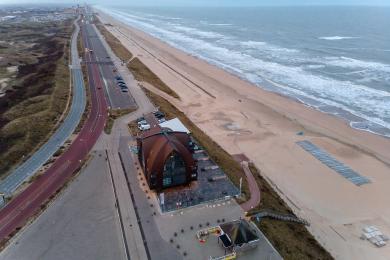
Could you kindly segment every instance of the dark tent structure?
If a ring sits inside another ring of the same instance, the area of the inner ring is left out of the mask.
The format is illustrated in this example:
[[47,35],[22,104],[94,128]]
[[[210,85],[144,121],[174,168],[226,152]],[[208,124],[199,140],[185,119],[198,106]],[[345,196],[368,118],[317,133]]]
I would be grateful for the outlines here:
[[244,251],[256,247],[259,243],[259,237],[253,227],[251,227],[249,223],[244,219],[240,219],[232,222],[225,223],[220,225],[220,227],[223,232],[219,237],[223,244],[225,248],[233,249],[235,251]]

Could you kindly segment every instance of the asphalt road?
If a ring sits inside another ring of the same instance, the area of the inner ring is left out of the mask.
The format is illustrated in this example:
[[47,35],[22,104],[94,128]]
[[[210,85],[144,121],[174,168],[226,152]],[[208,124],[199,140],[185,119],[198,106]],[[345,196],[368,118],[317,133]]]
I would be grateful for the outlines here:
[[107,51],[95,29],[95,26],[92,24],[86,24],[85,29],[88,35],[89,44],[89,48],[93,50],[94,55],[103,80],[106,92],[106,96],[110,106],[113,109],[121,109],[136,108],[136,103],[132,97],[129,93],[121,91],[120,87],[117,86],[115,76],[120,74],[113,72],[115,67]]
[[25,181],[39,170],[67,140],[74,131],[79,123],[83,113],[84,113],[86,102],[86,95],[84,85],[83,76],[80,67],[80,62],[77,47],[77,36],[79,32],[79,27],[77,27],[72,36],[71,48],[72,58],[71,72],[72,76],[73,98],[69,112],[61,125],[46,143],[27,160],[18,167],[3,180],[0,182],[0,192],[10,195]]
[[[83,161],[94,145],[102,132],[107,118],[107,105],[103,88],[103,83],[97,65],[92,62],[96,60],[93,54],[87,53],[84,59],[88,62],[87,68],[89,80],[89,87],[91,95],[91,107],[88,118],[84,124],[78,136],[65,152],[57,159],[49,169],[29,186],[6,205],[0,212],[0,240],[3,241],[19,227],[25,225],[29,218],[38,212],[43,204],[62,187],[65,183],[81,166]],[[82,33],[84,45],[88,47],[88,40],[82,27]]]
[[0,260],[48,260],[52,259],[59,260],[112,259],[119,260],[126,259],[122,240],[114,194],[107,163],[104,151],[97,151],[79,176],[66,190],[43,214],[11,242],[0,254]]

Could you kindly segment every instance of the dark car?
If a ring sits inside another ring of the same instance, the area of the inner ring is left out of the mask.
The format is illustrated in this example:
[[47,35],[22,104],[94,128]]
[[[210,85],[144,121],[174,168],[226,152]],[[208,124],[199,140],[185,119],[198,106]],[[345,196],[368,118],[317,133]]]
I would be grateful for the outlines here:
[[144,121],[145,119],[143,116],[138,118],[137,118],[136,122],[137,120],[137,123],[141,121]]
[[165,114],[163,112],[157,111],[152,114],[154,114],[156,118],[160,119],[165,117]]
[[115,79],[118,80],[123,80],[121,76],[115,76]]

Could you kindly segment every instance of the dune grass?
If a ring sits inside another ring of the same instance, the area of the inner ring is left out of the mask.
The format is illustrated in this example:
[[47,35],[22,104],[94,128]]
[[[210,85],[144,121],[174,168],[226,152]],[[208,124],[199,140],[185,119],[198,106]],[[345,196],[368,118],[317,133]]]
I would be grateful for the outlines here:
[[125,48],[117,38],[108,31],[105,27],[98,19],[94,19],[96,27],[97,27],[100,32],[104,37],[106,41],[109,45],[117,57],[118,57],[122,60],[126,61],[130,60],[133,56],[128,49]]
[[169,87],[154,73],[137,58],[134,58],[128,65],[129,70],[131,71],[136,79],[137,80],[141,82],[146,82],[150,84],[169,95],[174,98],[179,99],[180,99],[179,95]]
[[[260,223],[256,222],[256,224],[285,259],[334,259],[317,241],[304,225],[265,218]],[[255,178],[261,190],[261,204],[251,211],[256,211],[265,209],[284,214],[294,214],[290,208],[280,197],[267,181],[262,177],[260,172],[253,163],[249,163],[249,167]]]
[[[42,26],[41,31],[34,31],[27,26],[27,29],[32,31],[28,34],[29,40],[38,43],[34,47],[26,49],[22,48],[18,50],[20,57],[23,52],[27,60],[19,60],[20,65],[11,91],[7,93],[6,99],[8,103],[2,103],[0,113],[0,160],[0,172],[3,176],[12,167],[25,159],[38,148],[40,144],[48,139],[50,133],[54,130],[64,111],[69,97],[69,89],[70,80],[68,64],[69,57],[69,41],[72,29],[72,21],[68,21],[59,23],[54,26],[51,24],[47,26]],[[24,42],[26,36],[18,34],[16,39]],[[44,34],[46,31],[56,32],[50,36]],[[34,59],[29,57],[34,55]]]
[[[275,247],[284,259],[333,259],[331,255],[323,248],[303,225],[294,223],[289,223],[268,219],[263,219],[260,224],[256,223]],[[207,151],[212,159],[223,169],[235,185],[239,186],[239,179],[243,176],[243,192],[246,197],[250,196],[248,184],[246,180],[245,175],[239,163],[234,160],[231,155],[225,151],[187,117],[169,102],[163,98],[144,88],[146,94],[154,104],[170,118],[178,117],[186,126],[190,130],[192,134]],[[276,212],[294,214],[289,207],[262,176],[252,162],[249,166],[261,190],[261,204],[252,211],[263,209],[272,210]],[[134,123],[129,125],[130,129],[137,131],[136,124]]]
[[208,153],[211,159],[215,161],[228,176],[233,183],[238,187],[240,178],[243,178],[242,187],[243,199],[241,200],[242,202],[250,198],[250,194],[248,184],[246,180],[245,175],[241,166],[238,162],[234,160],[230,154],[229,154],[191,121],[184,113],[179,110],[169,102],[163,98],[144,88],[143,89],[148,97],[159,109],[161,111],[165,113],[168,119],[175,118],[175,117],[179,118],[184,125],[189,129],[192,135]]
[[[331,255],[321,246],[304,226],[296,223],[288,223],[269,219],[265,219],[256,225],[262,230],[284,259],[304,260],[305,259],[333,259]],[[206,149],[210,156],[226,173],[235,185],[239,186],[239,179],[243,177],[243,192],[247,200],[250,197],[248,184],[246,180],[245,175],[239,163],[234,160],[231,155],[226,152],[205,133],[194,124],[188,117],[169,102],[158,95],[144,88],[143,89],[149,99],[165,113],[168,119],[178,117],[186,126],[191,132],[195,139]],[[261,204],[253,210],[267,209],[282,213],[294,214],[289,207],[280,197],[265,179],[261,175],[259,170],[251,162],[249,166],[261,190]],[[171,89],[167,86],[136,57],[127,65],[138,81],[144,81],[149,83],[155,87],[176,98],[180,97],[176,94],[168,93]],[[134,136],[139,132],[136,122],[130,122],[129,129]]]
[[120,41],[110,32],[106,29],[104,25],[95,16],[95,23],[98,29],[105,38],[106,41],[117,57],[126,62],[128,68],[133,74],[136,79],[141,82],[146,82],[150,84],[164,92],[169,95],[175,98],[180,99],[179,95],[169,87],[154,73],[146,66],[135,56],[132,60],[133,55],[128,49],[124,47]]
[[105,133],[107,134],[111,134],[111,132],[115,119],[116,119],[122,116],[130,113],[135,111],[137,109],[135,108],[133,109],[111,109],[109,112],[109,116],[106,123],[104,130]]

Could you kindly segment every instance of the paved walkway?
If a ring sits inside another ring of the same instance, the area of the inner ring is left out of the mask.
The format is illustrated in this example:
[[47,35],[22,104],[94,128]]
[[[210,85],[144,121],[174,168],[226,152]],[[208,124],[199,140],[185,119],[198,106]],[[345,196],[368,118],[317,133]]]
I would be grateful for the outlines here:
[[4,192],[6,195],[10,195],[24,182],[38,171],[53,155],[65,142],[74,131],[79,123],[84,112],[86,103],[86,94],[84,85],[83,76],[80,66],[80,61],[77,46],[77,39],[80,29],[77,23],[79,21],[79,17],[74,23],[75,25],[75,29],[72,35],[71,46],[72,63],[71,67],[72,81],[72,103],[68,114],[65,119],[59,127],[46,143],[39,148],[31,157],[11,172],[0,184],[0,192]]
[[251,196],[249,200],[241,205],[244,211],[248,211],[257,206],[260,202],[260,189],[257,183],[255,178],[249,168],[248,163],[247,161],[244,161],[240,163],[245,173],[246,177],[248,183]]
[[56,200],[35,221],[12,240],[9,246],[0,253],[0,260],[44,260],[48,259],[63,260],[104,259],[127,260],[122,239],[114,194],[107,163],[105,151],[97,151],[82,172]]

